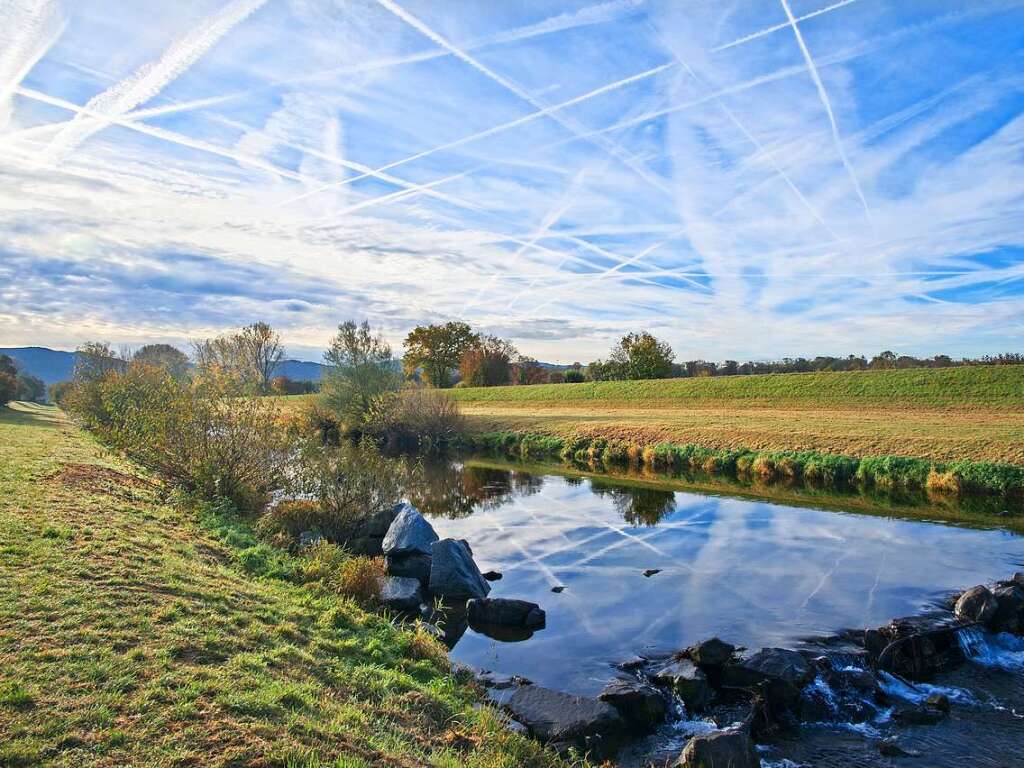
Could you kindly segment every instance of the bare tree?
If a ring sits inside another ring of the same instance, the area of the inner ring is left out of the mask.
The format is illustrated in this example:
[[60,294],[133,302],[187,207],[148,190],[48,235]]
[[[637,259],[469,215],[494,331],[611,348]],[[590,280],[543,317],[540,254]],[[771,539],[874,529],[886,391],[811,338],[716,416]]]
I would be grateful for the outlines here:
[[197,367],[203,370],[215,370],[235,376],[262,392],[269,391],[274,372],[284,358],[285,351],[278,334],[268,323],[258,322],[242,328],[238,333],[193,342],[193,355]]

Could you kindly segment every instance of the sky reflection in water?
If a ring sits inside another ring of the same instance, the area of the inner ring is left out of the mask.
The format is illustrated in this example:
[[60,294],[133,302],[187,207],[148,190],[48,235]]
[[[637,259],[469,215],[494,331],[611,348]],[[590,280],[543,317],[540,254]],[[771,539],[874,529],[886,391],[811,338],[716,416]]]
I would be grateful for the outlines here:
[[[492,596],[534,600],[547,611],[547,627],[524,642],[500,642],[468,630],[453,650],[453,658],[475,667],[524,675],[537,683],[581,693],[594,693],[615,673],[610,664],[644,650],[674,650],[713,635],[751,647],[794,644],[799,638],[847,627],[877,626],[896,616],[916,612],[949,591],[1007,575],[1024,563],[1024,539],[1011,533],[793,507],[773,503],[624,486],[608,479],[581,479],[468,466],[431,469],[428,494],[411,500],[430,515],[439,535],[468,539],[481,570],[498,569],[505,577],[492,585]],[[643,572],[654,567],[662,571],[648,579]],[[560,595],[550,592],[558,584],[566,588]]]

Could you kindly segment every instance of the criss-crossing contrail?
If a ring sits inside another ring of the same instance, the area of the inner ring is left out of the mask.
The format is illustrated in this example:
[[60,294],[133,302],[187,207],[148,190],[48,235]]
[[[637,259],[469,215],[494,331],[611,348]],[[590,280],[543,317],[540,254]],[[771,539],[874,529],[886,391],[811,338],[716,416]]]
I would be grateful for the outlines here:
[[15,90],[61,34],[65,25],[56,2],[52,0],[8,0],[0,4],[0,130],[6,128],[10,121],[11,109],[11,100]]
[[[542,111],[547,107],[518,85],[494,71],[435,31],[391,0],[376,0],[379,4],[438,45],[448,50],[456,57],[538,110]],[[673,193],[666,183],[619,146],[602,135],[589,140],[621,162],[654,187],[671,197]],[[557,112],[551,112],[550,117],[573,135],[581,135],[581,129]]]
[[442,151],[446,151],[521,126],[598,96],[648,78],[675,66],[673,61],[605,85],[573,98],[541,109],[510,121],[417,153],[381,166],[370,172],[317,188],[282,202],[282,205],[290,204],[335,187],[355,182],[372,175],[415,161]]
[[829,120],[836,149],[863,206],[867,218],[871,221],[871,212],[854,170],[848,159],[841,140],[836,119],[829,98],[812,57],[807,47],[801,32],[787,0],[779,0],[788,18],[806,63],[811,77],[815,84]]
[[[218,42],[237,25],[261,7],[267,0],[233,0],[218,12],[204,19],[186,34],[172,42],[159,59],[142,66],[128,77],[88,101],[84,108],[90,112],[101,115],[121,116],[140,105],[146,103],[199,60]],[[105,121],[88,118],[80,112],[52,141],[47,151],[50,157],[57,160],[63,159],[91,135],[105,126]]]
[[[781,30],[785,29],[791,25],[786,21],[747,35],[712,49],[711,52],[719,52],[748,42],[768,35]],[[841,1],[820,9],[801,16],[796,19],[797,22],[802,22],[849,5],[858,0],[841,0]]]

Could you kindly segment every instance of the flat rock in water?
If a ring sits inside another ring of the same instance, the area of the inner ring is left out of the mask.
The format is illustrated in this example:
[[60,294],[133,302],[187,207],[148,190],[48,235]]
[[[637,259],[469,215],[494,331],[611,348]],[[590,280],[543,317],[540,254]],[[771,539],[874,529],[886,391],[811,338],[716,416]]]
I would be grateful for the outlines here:
[[643,573],[644,576],[648,578],[661,572],[662,569],[653,568],[651,569],[646,569]]
[[484,578],[488,581],[497,581],[503,579],[503,574],[494,570],[490,570],[482,574]]
[[386,607],[396,611],[405,612],[418,611],[423,599],[420,582],[418,579],[394,576],[389,576],[384,580],[380,594],[380,601]]
[[760,768],[761,764],[755,745],[747,733],[739,730],[727,730],[709,734],[695,736],[688,742],[676,764],[680,768]]
[[657,689],[652,686],[631,678],[629,679],[617,679],[608,683],[599,695],[599,699],[612,705],[633,728],[648,730],[665,720],[668,710],[667,698]]
[[712,691],[706,675],[691,661],[687,659],[679,659],[670,663],[656,672],[653,676],[653,680],[660,685],[670,688],[676,692],[683,701],[688,711],[693,712],[699,712],[705,709],[710,701]]
[[959,619],[966,621],[973,621],[988,627],[994,620],[998,612],[998,604],[995,597],[985,585],[978,585],[967,590],[958,598],[953,611]]
[[539,629],[546,625],[546,614],[537,604],[522,600],[503,598],[474,598],[467,601],[466,612],[471,626],[482,624],[505,627],[512,627],[528,629]]
[[742,687],[752,686],[765,681],[778,682],[797,689],[801,688],[812,680],[814,676],[813,670],[803,655],[795,651],[779,648],[765,648],[748,657],[726,666],[726,684]]
[[403,503],[398,506],[398,512],[389,527],[382,543],[382,550],[385,555],[408,555],[416,553],[430,555],[432,544],[438,540],[438,536],[431,525],[416,508],[407,503]]
[[606,702],[531,685],[517,688],[505,705],[514,718],[526,726],[532,736],[546,742],[577,742],[617,733],[622,730],[624,723],[617,710]]
[[556,593],[560,593],[564,591],[565,587],[560,585],[559,586],[555,586],[551,588],[551,592]]
[[431,546],[432,561],[429,583],[429,591],[435,595],[457,600],[461,599],[484,598],[490,591],[490,584],[483,578],[468,549],[463,542],[449,538],[434,542]]

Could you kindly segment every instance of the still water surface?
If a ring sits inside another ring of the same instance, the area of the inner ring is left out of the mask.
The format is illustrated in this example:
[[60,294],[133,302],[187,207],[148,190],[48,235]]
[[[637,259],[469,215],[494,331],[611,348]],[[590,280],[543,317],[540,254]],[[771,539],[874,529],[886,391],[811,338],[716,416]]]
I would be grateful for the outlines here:
[[[547,470],[527,472],[470,461],[428,468],[429,496],[410,499],[428,514],[440,536],[468,539],[480,569],[501,571],[503,579],[493,583],[491,595],[536,601],[547,612],[547,627],[522,642],[498,641],[468,629],[452,650],[453,658],[476,668],[525,676],[537,683],[580,694],[596,694],[615,673],[613,664],[643,651],[673,651],[714,635],[747,647],[798,645],[801,638],[887,623],[891,618],[918,612],[954,590],[1009,575],[1024,563],[1024,537],[998,529],[981,529],[792,506],[786,504],[624,484],[614,479],[569,477]],[[656,575],[644,576],[647,569],[661,569]]]

